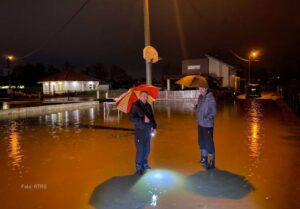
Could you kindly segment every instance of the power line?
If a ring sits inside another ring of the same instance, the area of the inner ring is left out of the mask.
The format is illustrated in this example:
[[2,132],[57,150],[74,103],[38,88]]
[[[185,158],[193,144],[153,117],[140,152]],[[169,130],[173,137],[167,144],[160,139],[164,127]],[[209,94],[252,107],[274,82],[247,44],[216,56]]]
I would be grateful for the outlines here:
[[39,46],[30,52],[21,57],[16,58],[19,60],[24,59],[31,56],[36,53],[40,51],[42,49],[51,41],[60,33],[64,31],[68,26],[79,14],[87,5],[91,0],[85,0],[85,2],[80,6],[78,10],[76,10],[74,14],[55,32],[46,40]]
[[242,57],[237,54],[231,50],[229,50],[235,57],[243,61],[248,62],[249,62],[249,60]]
[[[243,61],[248,62],[249,62],[249,59],[244,58],[240,56],[236,53],[231,50],[229,50],[235,57]],[[254,60],[251,60],[257,62],[261,60],[256,60],[258,59]]]

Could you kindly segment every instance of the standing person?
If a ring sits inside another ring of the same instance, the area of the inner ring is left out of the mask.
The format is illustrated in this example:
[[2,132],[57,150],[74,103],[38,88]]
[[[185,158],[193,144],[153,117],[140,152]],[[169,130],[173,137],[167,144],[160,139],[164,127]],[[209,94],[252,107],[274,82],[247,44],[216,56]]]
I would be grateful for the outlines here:
[[150,168],[148,161],[148,156],[150,152],[150,146],[151,134],[156,132],[157,125],[154,116],[151,105],[147,101],[148,97],[148,93],[143,90],[140,94],[139,99],[132,106],[130,113],[130,119],[134,124],[135,139],[136,151],[136,175],[142,175],[145,170]]
[[[208,88],[207,82],[203,82],[199,88],[200,96],[199,94],[198,102],[196,106],[196,114],[198,126],[198,142],[201,153],[201,158],[200,163],[208,169],[215,169],[215,150],[213,136],[214,122],[214,118],[217,112],[216,107],[216,102],[213,94]],[[208,160],[209,157],[209,162]]]

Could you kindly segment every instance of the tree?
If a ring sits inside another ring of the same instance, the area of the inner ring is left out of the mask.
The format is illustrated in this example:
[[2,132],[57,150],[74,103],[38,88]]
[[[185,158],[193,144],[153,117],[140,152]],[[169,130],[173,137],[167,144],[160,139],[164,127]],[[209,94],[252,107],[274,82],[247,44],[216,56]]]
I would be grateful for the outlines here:
[[13,69],[12,76],[12,83],[18,85],[33,86],[37,86],[39,81],[48,74],[46,72],[46,67],[42,64],[26,64],[24,65],[18,65]]
[[100,80],[101,81],[108,81],[108,71],[107,73],[106,66],[104,64],[100,63],[95,63],[97,64],[92,65],[86,69],[86,73],[89,75],[94,77]]
[[132,78],[127,74],[125,70],[118,66],[115,65],[111,67],[110,72],[110,80],[113,88],[128,88],[132,86]]
[[63,66],[63,70],[74,70],[75,68],[73,64],[71,62],[67,61],[66,61]]

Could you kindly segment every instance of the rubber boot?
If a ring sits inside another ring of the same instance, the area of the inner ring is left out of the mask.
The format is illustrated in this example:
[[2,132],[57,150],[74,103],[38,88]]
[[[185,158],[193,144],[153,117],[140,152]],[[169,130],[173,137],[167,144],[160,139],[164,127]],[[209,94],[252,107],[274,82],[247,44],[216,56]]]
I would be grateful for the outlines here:
[[210,160],[207,166],[207,168],[208,170],[215,169],[215,160]]
[[202,164],[206,164],[208,161],[207,155],[206,157],[201,157],[200,163]]
[[140,169],[136,171],[136,175],[139,176],[143,175],[143,171],[144,170]]
[[148,164],[144,164],[143,167],[144,170],[151,169],[151,168]]
[[203,157],[202,157],[200,161],[201,164],[206,167],[208,162],[208,160],[207,156]]
[[143,170],[143,166],[140,164],[136,164],[136,175],[141,176],[142,175],[144,171]]

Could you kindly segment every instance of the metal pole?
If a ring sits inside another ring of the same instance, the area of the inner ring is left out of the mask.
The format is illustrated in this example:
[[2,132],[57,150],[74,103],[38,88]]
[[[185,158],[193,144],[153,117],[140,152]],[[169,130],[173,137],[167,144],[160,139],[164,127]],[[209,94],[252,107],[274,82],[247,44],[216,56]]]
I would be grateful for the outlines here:
[[9,92],[11,88],[11,79],[10,66],[10,60],[11,59],[7,58],[7,67],[8,73],[9,87]]
[[[150,31],[150,23],[149,6],[149,0],[144,0],[144,26],[145,42],[145,46],[151,46],[151,41],[150,36],[151,38]],[[146,65],[146,83],[150,85],[152,84],[152,67],[150,62],[145,61]]]
[[251,82],[251,71],[250,73],[251,69],[251,65],[250,67],[251,63],[250,65],[251,61],[251,57],[249,55],[249,60],[248,73],[248,84],[252,83]]

